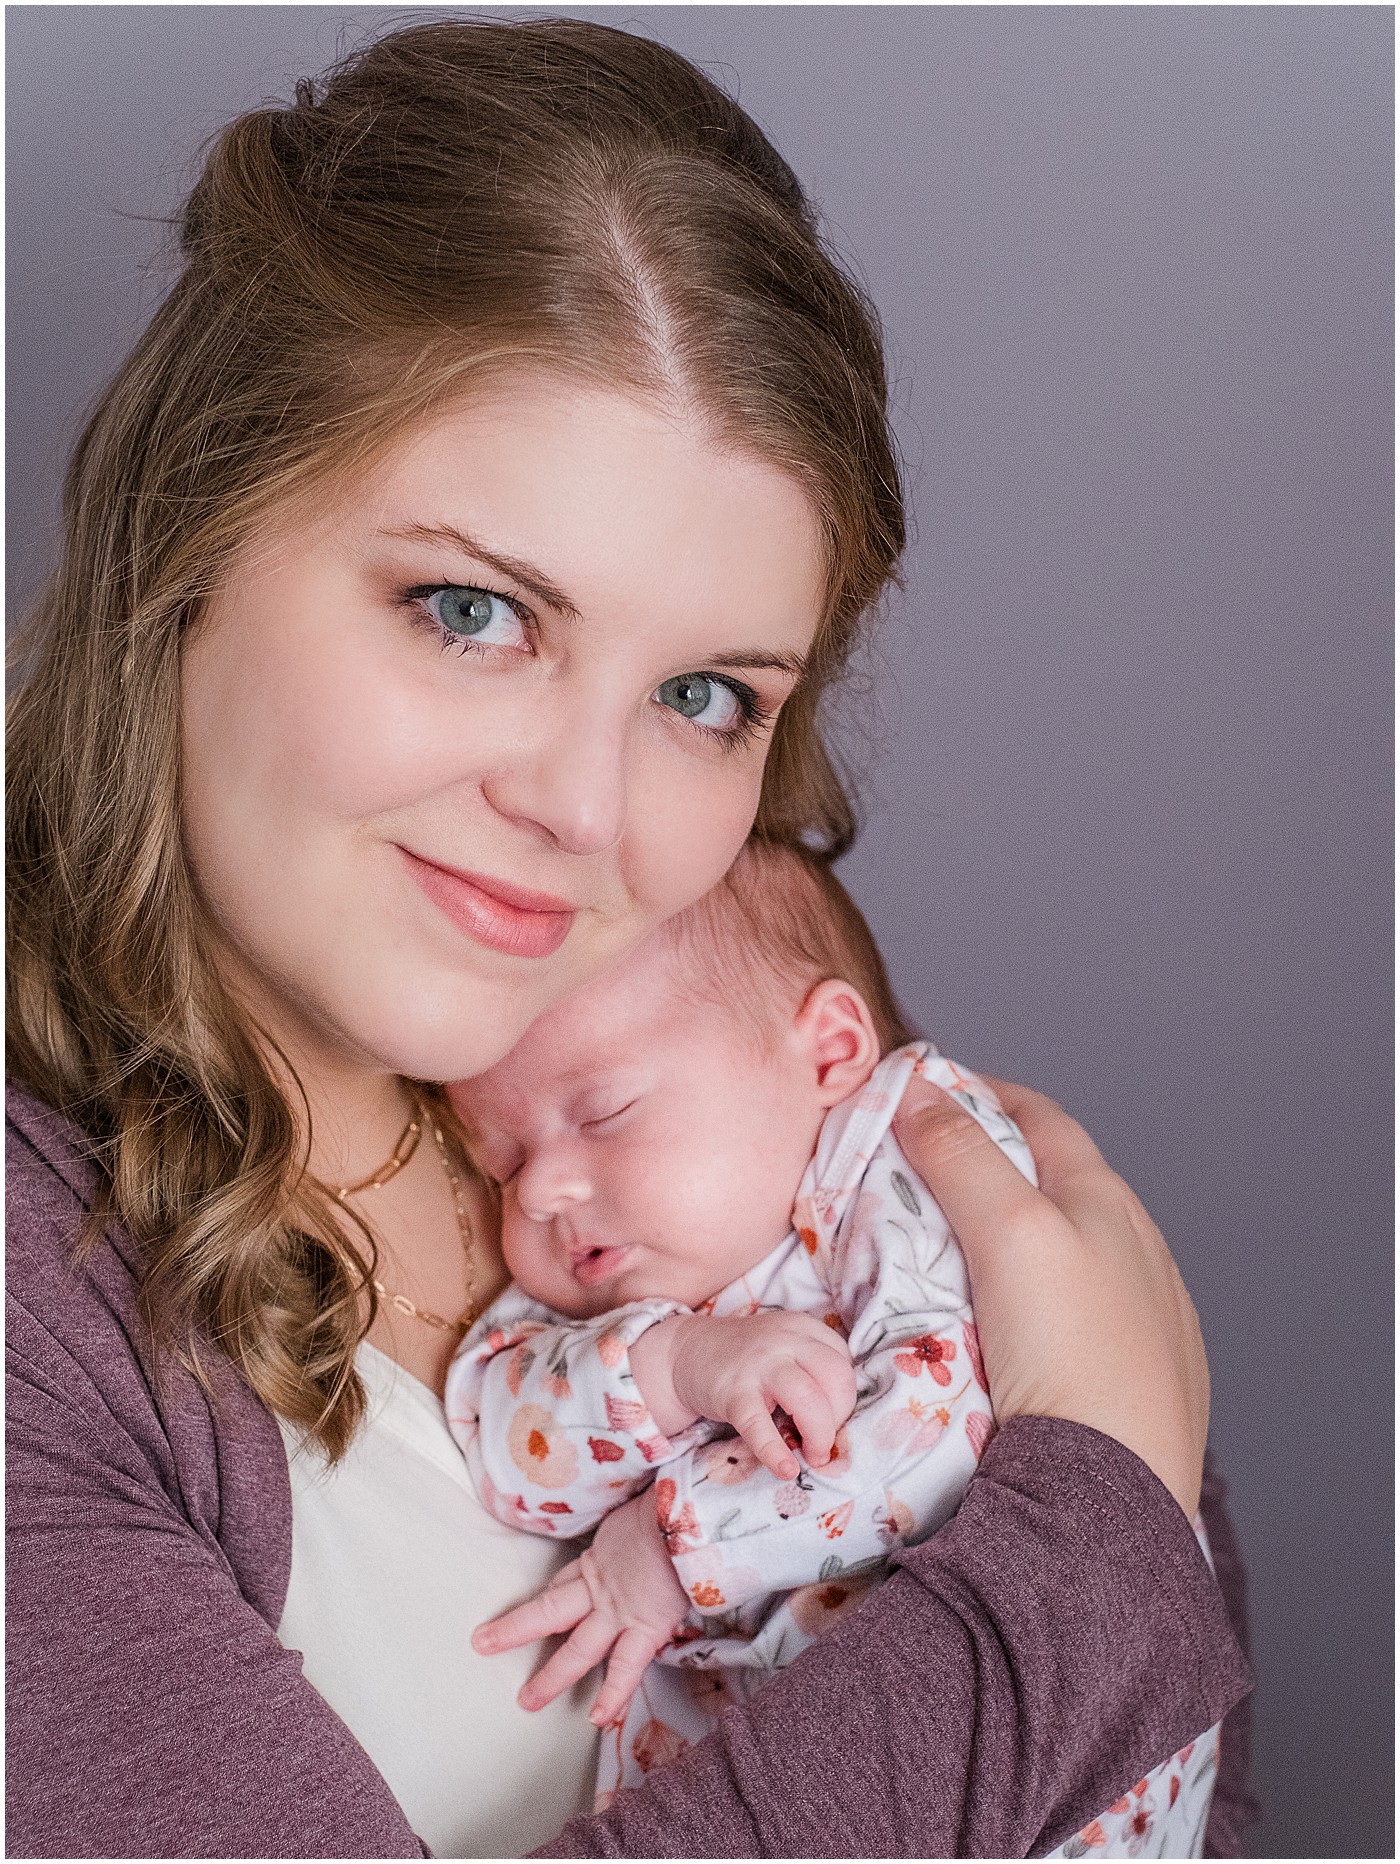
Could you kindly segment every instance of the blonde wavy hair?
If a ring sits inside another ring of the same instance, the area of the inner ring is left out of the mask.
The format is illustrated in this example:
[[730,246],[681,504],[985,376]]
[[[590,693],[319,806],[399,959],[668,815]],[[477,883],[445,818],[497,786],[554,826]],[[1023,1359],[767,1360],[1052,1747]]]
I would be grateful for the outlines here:
[[[287,105],[243,114],[216,137],[182,215],[180,276],[86,424],[66,476],[62,559],[24,631],[8,741],[8,1067],[90,1136],[105,1179],[84,1243],[114,1214],[144,1252],[143,1305],[155,1343],[198,1371],[200,1337],[228,1353],[265,1404],[341,1455],[364,1412],[352,1358],[374,1310],[375,1242],[306,1175],[310,1110],[290,1104],[259,1041],[219,978],[207,916],[179,832],[181,638],[237,549],[294,502],[329,496],[413,424],[495,372],[535,364],[701,410],[712,435],[784,469],[801,483],[823,527],[830,592],[809,675],[780,715],[754,832],[835,856],[853,839],[853,809],[820,735],[817,708],[902,552],[904,519],[878,323],[862,292],[827,249],[795,177],[742,109],[684,59],[650,40],[578,20],[515,23],[436,21],[391,33],[349,57]],[[444,1095],[424,1083],[432,1107],[461,1144]]]

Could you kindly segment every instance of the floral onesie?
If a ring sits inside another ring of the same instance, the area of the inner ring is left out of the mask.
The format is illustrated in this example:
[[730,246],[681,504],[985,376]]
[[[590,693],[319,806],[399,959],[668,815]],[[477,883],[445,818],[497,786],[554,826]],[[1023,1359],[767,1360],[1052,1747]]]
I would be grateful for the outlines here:
[[[741,1701],[881,1581],[890,1552],[927,1537],[954,1513],[994,1425],[973,1320],[964,1261],[939,1208],[903,1158],[889,1125],[913,1071],[947,1088],[1034,1183],[1034,1165],[1023,1138],[985,1086],[919,1042],[886,1056],[863,1089],[828,1114],[794,1204],[792,1233],[756,1266],[694,1311],[726,1316],[773,1308],[815,1312],[848,1340],[858,1379],[857,1403],[828,1464],[785,1482],[764,1468],[729,1428],[703,1420],[668,1439],[655,1425],[630,1373],[629,1349],[647,1328],[685,1307],[668,1299],[643,1300],[590,1320],[562,1318],[512,1286],[483,1314],[463,1341],[447,1377],[447,1416],[487,1508],[501,1520],[540,1534],[583,1535],[614,1507],[654,1481],[659,1523],[692,1611],[638,1688],[622,1726],[606,1733],[598,1787],[601,1803],[712,1730],[726,1702]],[[1051,1856],[1200,1856],[1219,1747],[1215,1728],[1155,1770]]]

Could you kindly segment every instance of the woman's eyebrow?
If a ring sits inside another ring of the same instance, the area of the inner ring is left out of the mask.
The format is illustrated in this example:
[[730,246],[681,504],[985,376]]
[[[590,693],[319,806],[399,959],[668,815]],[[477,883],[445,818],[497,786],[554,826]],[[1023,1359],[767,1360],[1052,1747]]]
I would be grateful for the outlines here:
[[571,620],[581,620],[581,614],[576,605],[539,570],[517,558],[488,548],[451,523],[429,525],[414,523],[401,527],[383,530],[382,535],[412,540],[445,543],[488,565],[504,577],[519,584],[537,598]]
[[703,663],[707,669],[724,670],[754,669],[771,670],[791,675],[796,680],[802,677],[807,664],[805,656],[794,654],[771,653],[759,651],[748,651],[711,657]]
[[[508,554],[491,550],[455,525],[414,523],[381,531],[382,535],[412,540],[444,543],[487,565],[524,588],[568,619],[582,620],[578,606],[538,569]],[[800,680],[806,668],[806,656],[758,651],[743,651],[706,658],[704,665],[715,670],[771,670]]]

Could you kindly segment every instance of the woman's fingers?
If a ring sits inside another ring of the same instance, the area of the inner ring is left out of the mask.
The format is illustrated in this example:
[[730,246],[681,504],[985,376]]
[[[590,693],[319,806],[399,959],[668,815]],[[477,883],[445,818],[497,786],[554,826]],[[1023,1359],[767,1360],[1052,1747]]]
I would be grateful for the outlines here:
[[1053,1197],[1057,1187],[1078,1173],[1093,1172],[1106,1166],[1102,1153],[1087,1132],[1052,1098],[1033,1089],[989,1075],[983,1076],[1008,1114],[1024,1134],[1034,1156],[1042,1188]]
[[542,1708],[596,1667],[608,1653],[618,1635],[618,1623],[611,1615],[592,1610],[519,1692],[517,1699],[522,1708],[533,1712]]
[[1160,1232],[1128,1186],[1110,1169],[1084,1130],[1049,1098],[1008,1082],[991,1083],[1030,1143],[1042,1189],[1031,1186],[967,1111],[942,1089],[915,1078],[893,1122],[895,1134],[910,1163],[942,1206],[967,1258],[993,1409],[1002,1420],[1022,1414],[1055,1416],[1090,1425],[1128,1445],[1159,1475],[1189,1515],[1196,1507],[1208,1414],[1209,1381],[1196,1313]]
[[909,1162],[932,1192],[963,1247],[975,1280],[982,1244],[995,1242],[1012,1224],[1047,1214],[1048,1204],[974,1118],[944,1090],[917,1076],[910,1080],[893,1121],[894,1135]]
[[481,1654],[491,1654],[515,1648],[567,1630],[579,1623],[593,1608],[587,1583],[577,1574],[575,1561],[575,1576],[561,1583],[562,1575],[533,1598],[478,1627],[471,1639],[474,1648]]
[[663,1645],[647,1632],[636,1626],[624,1631],[613,1648],[604,1679],[590,1714],[591,1720],[596,1726],[605,1727],[621,1721],[647,1667]]

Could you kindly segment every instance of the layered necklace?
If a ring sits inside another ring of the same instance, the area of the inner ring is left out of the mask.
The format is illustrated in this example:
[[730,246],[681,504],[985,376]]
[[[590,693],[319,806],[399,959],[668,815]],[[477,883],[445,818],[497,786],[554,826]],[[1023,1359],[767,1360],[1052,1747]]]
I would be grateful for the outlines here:
[[418,1306],[404,1294],[390,1290],[377,1277],[371,1280],[378,1297],[398,1312],[435,1329],[461,1335],[467,1331],[482,1306],[476,1269],[474,1236],[466,1208],[465,1192],[461,1177],[453,1165],[443,1131],[416,1091],[410,1087],[416,1110],[399,1137],[389,1158],[361,1181],[348,1185],[323,1187],[344,1206],[349,1198],[376,1190],[396,1177],[415,1155],[425,1123],[429,1126],[453,1196],[454,1208],[466,1266],[468,1305],[460,1319],[449,1319]]

